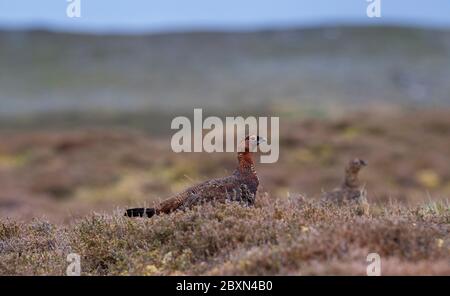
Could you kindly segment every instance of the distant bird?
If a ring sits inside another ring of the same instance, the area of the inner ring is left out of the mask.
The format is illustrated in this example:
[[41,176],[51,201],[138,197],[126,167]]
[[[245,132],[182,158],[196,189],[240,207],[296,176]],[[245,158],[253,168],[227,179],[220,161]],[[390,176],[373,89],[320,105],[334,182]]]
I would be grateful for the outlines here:
[[254,167],[254,163],[252,157],[252,151],[256,151],[256,147],[262,142],[267,141],[263,138],[258,136],[247,136],[241,144],[238,154],[238,166],[232,175],[222,178],[212,179],[191,187],[180,193],[164,201],[154,208],[135,208],[126,210],[125,216],[132,217],[151,217],[163,213],[169,213],[179,209],[181,210],[190,208],[193,206],[208,202],[213,202],[238,201],[248,205],[253,205],[255,201],[255,197],[259,183],[259,180]]
[[367,165],[366,161],[356,158],[348,163],[345,170],[345,178],[342,184],[337,188],[330,192],[325,193],[322,197],[322,200],[326,202],[330,202],[338,204],[346,204],[350,203],[362,205],[367,203],[366,195],[366,191],[360,183],[358,176],[361,169]]

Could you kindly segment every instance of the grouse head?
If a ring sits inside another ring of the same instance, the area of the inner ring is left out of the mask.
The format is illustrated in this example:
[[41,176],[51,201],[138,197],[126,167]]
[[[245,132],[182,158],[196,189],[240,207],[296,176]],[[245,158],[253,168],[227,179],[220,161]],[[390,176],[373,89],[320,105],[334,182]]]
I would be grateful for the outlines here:
[[348,165],[347,168],[347,172],[351,173],[355,173],[354,174],[359,172],[362,167],[367,166],[367,162],[361,159],[357,158],[356,158],[352,160],[351,160]]
[[257,146],[261,143],[267,142],[266,141],[266,139],[262,137],[255,135],[248,135],[250,136],[246,136],[246,137],[240,145],[239,147],[239,151],[242,152],[254,152],[257,150]]

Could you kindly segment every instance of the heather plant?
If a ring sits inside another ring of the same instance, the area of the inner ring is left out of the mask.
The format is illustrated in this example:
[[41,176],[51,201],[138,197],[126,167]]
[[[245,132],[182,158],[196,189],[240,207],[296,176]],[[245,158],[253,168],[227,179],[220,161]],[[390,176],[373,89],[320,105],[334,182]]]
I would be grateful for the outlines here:
[[119,208],[114,214],[92,214],[66,226],[54,225],[44,221],[22,223],[6,220],[0,221],[0,274],[65,274],[67,253],[78,253],[81,257],[82,275],[114,275],[237,274],[254,275],[283,274],[365,274],[365,259],[368,253],[375,252],[381,256],[387,273],[396,274],[404,272],[411,274],[450,274],[450,268],[447,263],[450,257],[449,212],[448,202],[435,203],[432,211],[429,204],[410,206],[395,204],[375,205],[369,213],[362,214],[351,207],[341,207],[325,204],[301,197],[276,198],[260,194],[254,207],[246,207],[236,202],[216,205],[201,205],[185,211],[178,211],[170,215],[159,215],[150,219],[142,218],[130,219],[122,216]]

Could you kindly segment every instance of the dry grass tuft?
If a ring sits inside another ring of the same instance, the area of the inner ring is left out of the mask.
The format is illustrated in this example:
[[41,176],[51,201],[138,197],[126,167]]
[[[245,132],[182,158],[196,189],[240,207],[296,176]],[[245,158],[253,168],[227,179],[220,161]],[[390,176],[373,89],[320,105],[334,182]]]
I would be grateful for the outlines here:
[[0,222],[0,274],[64,274],[67,264],[65,260],[68,253],[74,252],[81,255],[82,273],[86,275],[123,275],[127,274],[152,275],[196,274],[235,274],[254,275],[285,274],[365,274],[367,253],[377,252],[381,256],[385,274],[450,274],[448,262],[450,258],[450,209],[448,203],[410,207],[395,204],[377,205],[366,215],[361,215],[353,208],[340,208],[299,198],[275,199],[262,194],[254,208],[244,207],[236,203],[225,204],[214,207],[207,205],[184,212],[158,216],[152,219],[129,219],[122,216],[120,211],[113,215],[93,214],[67,226],[56,226],[43,221],[36,221],[26,224],[5,220]]

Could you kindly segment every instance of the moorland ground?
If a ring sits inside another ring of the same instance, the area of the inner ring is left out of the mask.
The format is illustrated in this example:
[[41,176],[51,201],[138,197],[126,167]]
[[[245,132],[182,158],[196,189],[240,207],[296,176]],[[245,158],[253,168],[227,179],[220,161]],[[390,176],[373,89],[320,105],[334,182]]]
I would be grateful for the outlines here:
[[[82,274],[362,274],[366,273],[366,255],[373,252],[381,254],[383,274],[450,274],[450,207],[448,201],[450,193],[450,172],[449,161],[450,121],[448,110],[391,108],[387,111],[362,110],[337,116],[317,115],[305,118],[300,112],[281,111],[280,160],[274,164],[256,164],[261,184],[254,209],[232,203],[215,207],[205,206],[149,219],[128,219],[122,216],[126,206],[148,206],[196,182],[229,174],[236,166],[236,155],[229,153],[205,153],[177,154],[170,151],[170,135],[148,133],[145,128],[117,125],[65,128],[2,128],[0,142],[0,274],[64,274],[67,266],[66,255],[73,252],[81,255]],[[354,209],[322,205],[317,201],[323,191],[330,190],[341,182],[344,165],[351,157],[361,157],[370,163],[361,174],[371,204],[370,211],[363,215]]]

